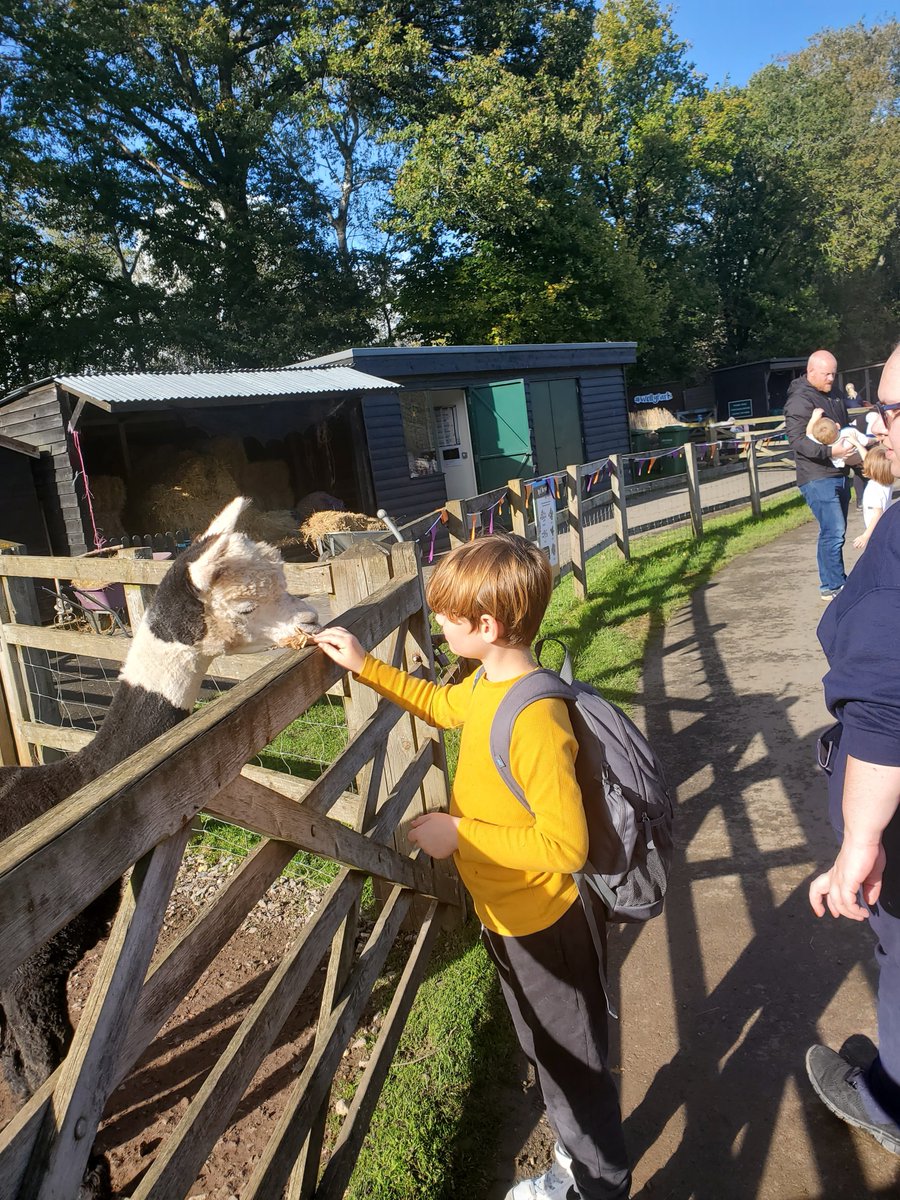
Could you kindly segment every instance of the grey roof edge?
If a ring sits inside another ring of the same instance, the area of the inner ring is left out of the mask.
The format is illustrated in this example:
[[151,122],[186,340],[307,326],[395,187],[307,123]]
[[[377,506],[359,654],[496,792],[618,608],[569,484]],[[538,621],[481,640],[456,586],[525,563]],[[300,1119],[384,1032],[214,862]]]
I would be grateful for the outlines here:
[[617,351],[624,352],[623,362],[635,361],[637,341],[607,342],[587,342],[523,343],[498,345],[494,344],[468,344],[436,346],[352,347],[328,355],[302,360],[294,365],[298,368],[350,362],[357,358],[387,358],[400,355],[422,356],[426,355],[443,356],[475,354],[489,354],[498,356],[511,353],[562,352],[589,352],[602,350],[606,355]]
[[[398,388],[398,384],[350,367],[306,365],[302,368],[249,369],[221,371],[92,372],[64,374],[48,377],[16,389],[0,399],[1,406],[54,382],[70,393],[109,410],[111,405],[189,401],[193,399],[238,398],[276,400],[296,395],[342,393],[357,391],[379,391]],[[304,375],[327,376],[333,372],[336,386],[332,389],[320,385],[307,391],[296,386],[286,386],[283,393],[270,385],[272,376],[291,376]],[[269,385],[255,393],[247,387],[254,375],[266,377]],[[192,381],[204,387],[171,387],[166,395],[166,380]],[[229,392],[227,380],[239,378],[244,386]],[[145,394],[149,385],[152,392],[142,395],[141,383]],[[221,391],[214,390],[221,380]],[[152,389],[153,380],[159,385]],[[132,394],[128,395],[130,381]]]
[[761,366],[771,367],[791,368],[806,364],[809,356],[780,357],[767,358],[720,367],[712,368],[710,372],[712,374]]

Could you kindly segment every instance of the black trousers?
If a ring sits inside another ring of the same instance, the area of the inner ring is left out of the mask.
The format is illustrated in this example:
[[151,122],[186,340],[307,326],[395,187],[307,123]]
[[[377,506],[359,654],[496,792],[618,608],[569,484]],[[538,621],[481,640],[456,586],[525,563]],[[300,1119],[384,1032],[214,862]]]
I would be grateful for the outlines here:
[[551,1123],[563,1148],[572,1158],[572,1170],[581,1200],[624,1200],[629,1195],[631,1178],[623,1137],[618,1093],[607,1064],[608,1042],[606,1002],[600,980],[597,955],[580,901],[576,901],[554,925],[537,933],[514,939],[484,930],[483,939],[499,973],[501,986],[523,1050],[533,1065]]

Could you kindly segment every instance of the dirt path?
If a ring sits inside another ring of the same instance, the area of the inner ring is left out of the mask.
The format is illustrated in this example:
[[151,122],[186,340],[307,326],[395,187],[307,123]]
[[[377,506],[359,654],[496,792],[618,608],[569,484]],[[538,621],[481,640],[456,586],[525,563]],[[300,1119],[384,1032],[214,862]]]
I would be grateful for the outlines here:
[[[803,1065],[806,1047],[820,1039],[836,1048],[853,1031],[875,1035],[873,941],[866,930],[846,922],[816,922],[805,899],[808,879],[834,853],[822,780],[812,767],[815,738],[829,721],[821,696],[823,660],[814,632],[822,610],[815,573],[815,526],[808,525],[730,564],[672,620],[649,651],[637,711],[668,767],[679,796],[679,859],[665,916],[638,931],[623,929],[611,941],[611,956],[619,990],[621,1086],[626,1136],[635,1166],[634,1196],[650,1200],[829,1200],[900,1196],[899,1161],[831,1116],[812,1094]],[[503,1152],[507,1164],[518,1153],[517,1176],[542,1169],[550,1141],[532,1093],[516,1092]],[[502,1198],[509,1178],[499,1179],[490,1200]],[[851,513],[851,537],[862,521]]]

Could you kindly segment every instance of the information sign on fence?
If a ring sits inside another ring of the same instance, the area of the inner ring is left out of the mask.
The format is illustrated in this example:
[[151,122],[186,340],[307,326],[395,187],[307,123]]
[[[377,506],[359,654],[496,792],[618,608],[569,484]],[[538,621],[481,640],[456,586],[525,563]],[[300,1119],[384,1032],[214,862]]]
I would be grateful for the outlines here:
[[535,495],[535,509],[538,545],[548,553],[550,563],[554,570],[559,567],[559,556],[557,530],[556,505],[554,497],[546,491]]

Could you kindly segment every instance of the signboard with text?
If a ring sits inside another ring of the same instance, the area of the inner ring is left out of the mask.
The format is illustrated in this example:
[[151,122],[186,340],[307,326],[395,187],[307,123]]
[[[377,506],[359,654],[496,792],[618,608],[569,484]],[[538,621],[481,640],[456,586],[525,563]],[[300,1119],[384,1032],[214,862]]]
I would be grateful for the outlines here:
[[553,496],[546,492],[535,496],[535,512],[538,545],[547,552],[551,566],[556,569],[559,563],[556,510],[556,504]]

